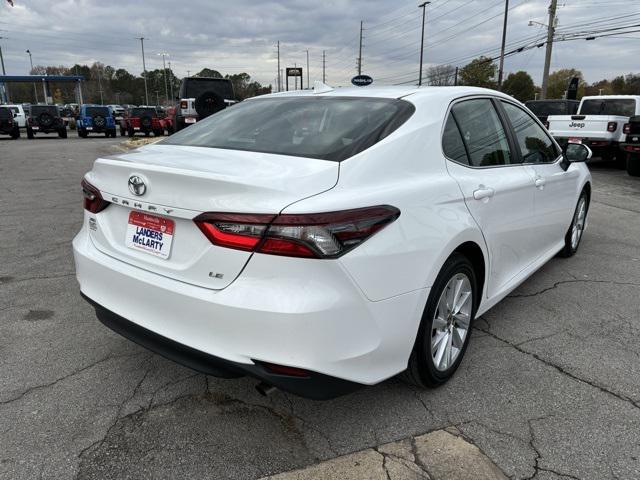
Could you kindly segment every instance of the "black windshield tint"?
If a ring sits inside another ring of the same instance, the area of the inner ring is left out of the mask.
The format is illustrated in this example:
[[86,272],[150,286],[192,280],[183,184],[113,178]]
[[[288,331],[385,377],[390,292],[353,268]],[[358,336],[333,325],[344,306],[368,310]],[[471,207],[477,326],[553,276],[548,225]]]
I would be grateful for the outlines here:
[[31,115],[33,116],[37,116],[45,112],[52,116],[58,116],[58,110],[56,106],[31,106]]
[[135,108],[131,110],[131,116],[134,117],[140,117],[144,116],[157,117],[155,109],[151,108]]
[[86,110],[86,115],[91,117],[96,116],[106,116],[110,113],[109,112],[107,107],[87,107]]
[[629,117],[635,115],[636,101],[635,99],[590,99],[584,101],[579,112],[582,115],[611,115]]
[[224,110],[168,138],[164,144],[184,145],[241,150],[341,161],[368,148],[395,130],[410,117],[414,110],[413,104],[402,100],[381,98],[345,97],[323,97],[319,96],[258,99],[250,100]]

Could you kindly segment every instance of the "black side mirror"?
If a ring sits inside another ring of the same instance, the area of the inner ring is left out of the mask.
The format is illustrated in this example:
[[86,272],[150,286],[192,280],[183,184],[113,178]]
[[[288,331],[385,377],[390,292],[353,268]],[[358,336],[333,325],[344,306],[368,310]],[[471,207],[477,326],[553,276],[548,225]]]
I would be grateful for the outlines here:
[[592,152],[590,148],[583,144],[573,143],[568,143],[565,147],[563,151],[563,157],[562,168],[566,171],[571,163],[584,162],[588,160],[592,157]]

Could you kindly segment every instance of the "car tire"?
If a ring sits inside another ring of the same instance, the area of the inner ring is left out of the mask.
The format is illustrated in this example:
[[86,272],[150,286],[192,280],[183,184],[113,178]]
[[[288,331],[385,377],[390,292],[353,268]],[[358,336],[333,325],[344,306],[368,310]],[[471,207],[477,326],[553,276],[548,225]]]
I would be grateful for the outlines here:
[[116,129],[112,129],[110,133],[111,133],[111,138],[115,138],[117,137],[117,133]]
[[120,136],[124,137],[126,133],[125,129],[122,127],[120,127]]
[[409,360],[407,369],[401,374],[401,378],[407,382],[422,388],[427,387],[436,387],[443,384],[452,377],[459,366],[466,350],[469,340],[479,296],[474,269],[468,258],[461,254],[455,252],[444,264],[432,287],[423,313],[421,322]]
[[67,138],[67,131],[66,127],[64,127],[60,129],[58,133],[59,133],[59,137],[65,139]]
[[110,132],[108,131],[106,131],[104,132],[105,138],[109,138],[110,136]]
[[153,131],[154,136],[156,137],[163,136],[164,134],[163,130],[157,129]]
[[640,155],[629,154],[626,159],[626,168],[627,172],[630,176],[634,176],[636,177],[640,176]]
[[145,137],[149,137],[150,136],[150,132],[149,131],[145,131],[144,133]]
[[34,139],[34,133],[32,128],[28,127],[27,128],[27,135],[28,139]]
[[13,139],[17,139],[20,138],[20,131],[19,127],[15,127],[12,132],[11,134],[11,138]]
[[133,137],[135,133],[136,132],[132,129],[134,128],[128,128],[127,133],[128,137]]
[[571,223],[565,237],[565,244],[562,250],[557,255],[564,258],[568,258],[574,255],[577,251],[585,228],[589,205],[589,197],[586,191],[583,190],[578,200]]

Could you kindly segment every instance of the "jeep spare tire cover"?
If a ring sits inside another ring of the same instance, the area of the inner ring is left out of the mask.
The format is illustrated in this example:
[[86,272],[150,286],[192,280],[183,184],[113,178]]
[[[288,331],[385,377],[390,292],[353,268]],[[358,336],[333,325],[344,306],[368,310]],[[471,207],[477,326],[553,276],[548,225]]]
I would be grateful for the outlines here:
[[106,122],[104,117],[100,115],[97,115],[93,117],[93,120],[94,126],[99,127],[104,127]]
[[146,129],[150,129],[152,125],[152,119],[150,116],[146,115],[141,117],[141,126]]
[[38,122],[40,126],[44,127],[48,127],[52,125],[54,121],[54,119],[49,112],[42,112],[38,117]]
[[196,98],[195,103],[195,109],[198,115],[202,118],[207,117],[225,108],[226,105],[222,97],[221,97],[212,91],[206,91]]

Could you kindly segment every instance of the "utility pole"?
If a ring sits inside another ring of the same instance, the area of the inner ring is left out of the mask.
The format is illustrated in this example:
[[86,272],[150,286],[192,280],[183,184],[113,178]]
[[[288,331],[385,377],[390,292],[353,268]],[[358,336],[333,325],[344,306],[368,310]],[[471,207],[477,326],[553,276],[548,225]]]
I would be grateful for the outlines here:
[[503,78],[504,56],[505,52],[505,48],[507,28],[507,24],[509,4],[509,0],[505,0],[505,9],[504,16],[503,31],[501,49],[499,68],[498,81],[498,90],[501,90]]
[[362,75],[362,50],[363,28],[363,21],[361,21],[360,24],[359,48],[359,54],[357,63],[357,67],[358,75]]
[[555,31],[556,18],[557,0],[551,0],[549,11],[548,29],[544,67],[543,74],[541,94],[541,99],[546,99],[547,97],[548,81],[550,66],[553,42]]
[[326,76],[325,72],[326,60],[325,50],[323,50],[322,56],[323,54],[322,61],[322,82],[325,83],[326,83]]
[[459,85],[458,84],[458,75],[459,67],[455,67],[454,85],[455,86]]
[[277,44],[277,59],[278,79],[278,93],[279,91],[280,93],[282,84],[281,79],[280,59],[280,41],[278,41]]
[[423,67],[423,60],[424,38],[425,23],[426,13],[426,5],[430,4],[430,1],[426,1],[421,4],[417,7],[422,8],[422,27],[421,36],[420,59],[420,68],[418,85],[420,86],[422,85]]
[[[32,54],[28,48],[25,52],[29,54],[31,68],[30,75],[33,70]],[[36,105],[38,102],[37,88],[36,86],[35,82],[33,83],[35,99]]]
[[144,37],[140,37],[142,54],[143,66],[143,74],[145,90],[145,99],[146,105],[149,105],[149,102],[147,84],[146,66],[145,62],[144,45]]
[[[4,62],[1,45],[0,46],[0,62],[2,69],[2,74],[6,76],[6,72]],[[6,83],[3,84],[4,92],[4,101],[8,103],[9,101],[9,91],[8,87]],[[1,40],[6,37],[4,37],[0,36],[0,40]]]
[[163,69],[165,89],[165,94],[167,105],[169,104],[169,97],[168,92],[167,77],[165,60],[165,56],[169,56],[169,54],[165,52],[161,52],[163,53],[159,53],[156,55],[162,56],[163,62]]
[[307,70],[307,87],[309,90],[310,86],[310,82],[309,63],[309,51],[307,48],[306,53],[306,58],[307,62],[306,66]]
[[173,80],[174,76],[173,71],[172,73],[171,61],[168,62],[170,75],[170,85],[171,101],[173,102],[175,98],[174,95],[173,84],[174,84]]

